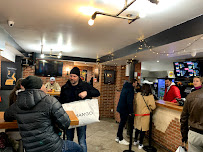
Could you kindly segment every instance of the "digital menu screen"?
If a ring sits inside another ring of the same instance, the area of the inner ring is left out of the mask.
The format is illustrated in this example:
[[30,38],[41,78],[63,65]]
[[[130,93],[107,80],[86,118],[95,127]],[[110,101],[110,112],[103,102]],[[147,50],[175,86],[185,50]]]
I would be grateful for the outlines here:
[[174,62],[174,70],[176,77],[192,77],[199,76],[200,74],[200,67],[199,62],[186,61],[184,62]]

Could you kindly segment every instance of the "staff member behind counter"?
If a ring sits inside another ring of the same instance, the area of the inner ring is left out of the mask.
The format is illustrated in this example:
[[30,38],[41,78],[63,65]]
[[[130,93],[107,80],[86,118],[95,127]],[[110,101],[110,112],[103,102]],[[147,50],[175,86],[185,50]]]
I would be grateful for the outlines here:
[[179,88],[175,86],[175,83],[173,83],[171,78],[166,77],[165,80],[165,85],[166,89],[165,87],[165,92],[163,100],[165,101],[174,102],[172,103],[177,103],[177,102],[176,98],[181,99],[181,96]]
[[54,91],[59,92],[61,91],[61,88],[57,82],[56,82],[54,77],[51,77],[50,80],[50,82],[48,82],[45,84],[45,88],[46,87],[48,92],[50,92],[54,90]]

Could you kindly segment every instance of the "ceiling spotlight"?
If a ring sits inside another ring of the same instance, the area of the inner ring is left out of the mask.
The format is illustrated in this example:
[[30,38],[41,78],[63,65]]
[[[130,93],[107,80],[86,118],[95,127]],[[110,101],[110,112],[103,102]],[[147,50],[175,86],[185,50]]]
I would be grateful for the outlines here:
[[191,56],[194,57],[196,56],[196,51],[192,51],[194,52],[191,52]]
[[159,2],[159,0],[148,0],[152,3],[158,4]]
[[94,23],[94,20],[90,19],[88,22],[88,23],[91,27]]
[[139,15],[140,18],[145,18],[146,17],[146,13],[144,12],[140,12]]
[[62,56],[62,51],[60,51],[59,56]]
[[126,16],[120,16],[120,14],[124,12],[129,6],[133,4],[136,0],[131,0],[133,1],[128,4],[127,5],[127,0],[126,1],[126,5],[121,11],[116,14],[111,14],[98,11],[94,12],[95,13],[91,16],[91,20],[88,21],[88,23],[91,27],[94,23],[93,21],[97,18],[96,17],[97,14],[106,16],[113,17],[117,18],[124,19],[128,20],[128,24],[130,24],[136,20],[140,18],[137,14],[134,18],[133,18],[129,16],[125,17]]
[[159,60],[156,61],[159,62]]
[[41,53],[40,57],[43,58],[45,57],[43,53],[43,45],[41,45]]
[[39,57],[44,58],[44,54],[40,54],[42,55]]
[[94,20],[96,18],[97,12],[96,12],[92,15],[91,19]]

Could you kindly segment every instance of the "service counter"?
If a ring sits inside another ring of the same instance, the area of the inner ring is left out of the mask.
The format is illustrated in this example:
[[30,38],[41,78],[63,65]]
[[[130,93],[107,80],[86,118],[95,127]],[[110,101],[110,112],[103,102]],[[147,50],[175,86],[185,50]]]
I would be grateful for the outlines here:
[[152,138],[155,141],[159,144],[163,146],[172,151],[175,151],[178,147],[178,146],[182,144],[182,139],[180,129],[180,118],[183,107],[182,106],[178,106],[177,103],[173,103],[161,100],[157,100],[156,103],[157,108],[155,110],[153,116]]

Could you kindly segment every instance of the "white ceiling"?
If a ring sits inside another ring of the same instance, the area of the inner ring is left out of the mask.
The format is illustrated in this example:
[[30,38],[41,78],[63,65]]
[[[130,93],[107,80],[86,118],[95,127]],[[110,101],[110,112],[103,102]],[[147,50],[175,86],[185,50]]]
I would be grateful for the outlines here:
[[[92,58],[97,58],[136,42],[141,39],[146,38],[198,16],[203,13],[203,0],[160,0],[160,4],[156,5],[151,3],[147,0],[138,0],[121,15],[125,16],[130,13],[134,16],[136,16],[141,8],[148,11],[146,18],[141,18],[130,24],[125,20],[103,16],[97,16],[94,26],[89,26],[87,23],[94,11],[88,15],[83,14],[81,11],[81,7],[89,7],[88,10],[92,7],[96,8],[95,10],[103,11],[106,13],[116,14],[122,9],[125,3],[125,0],[40,0],[18,0],[14,1],[8,0],[0,0],[0,26],[5,29],[24,50],[28,52],[36,52],[40,53],[41,48],[41,44],[43,44],[43,53],[49,53],[52,48],[54,53],[58,53],[63,50],[63,55],[70,56]],[[161,60],[172,58],[186,58],[185,54],[175,54],[169,57],[165,55],[156,55],[148,50],[135,54],[140,61]],[[162,50],[169,52],[172,50],[181,50],[186,43],[191,43],[193,38],[187,40],[187,42],[178,42],[168,45],[152,49],[157,52],[162,52]],[[190,51],[193,49],[203,52],[203,42],[199,40],[196,44]],[[7,25],[7,20],[13,20],[15,23],[12,28]],[[145,1],[144,7],[139,4]],[[127,59],[129,57],[125,57],[123,60]],[[129,4],[132,0],[128,0]],[[133,58],[133,54],[129,58]],[[197,53],[198,56],[202,53]]]

